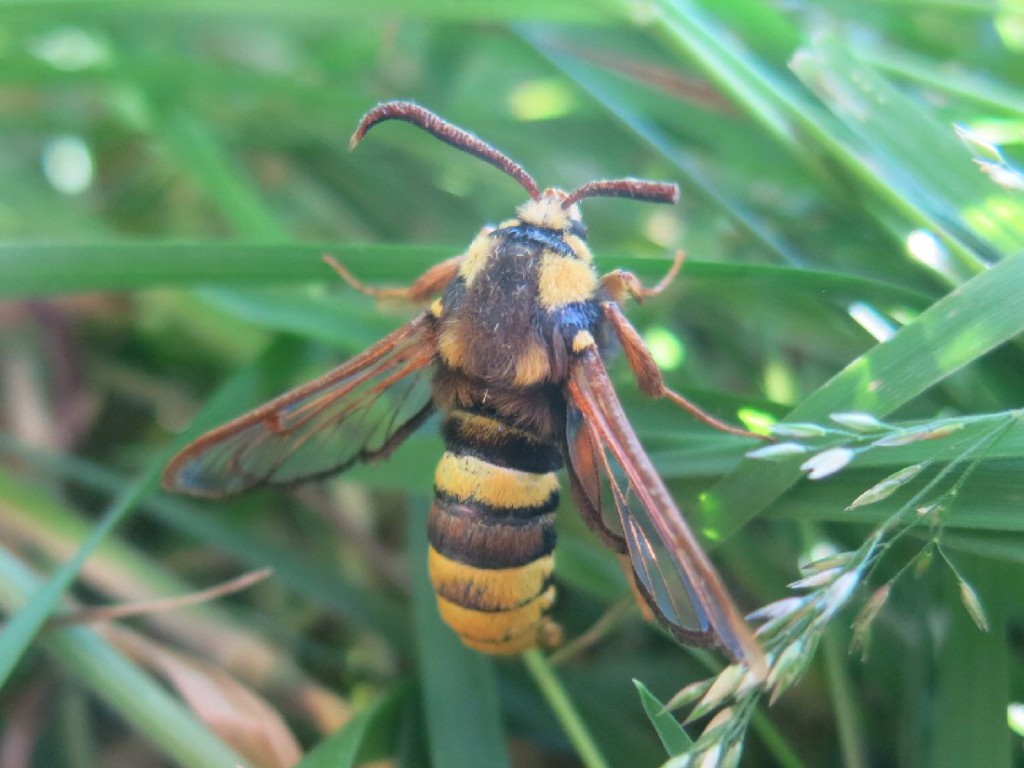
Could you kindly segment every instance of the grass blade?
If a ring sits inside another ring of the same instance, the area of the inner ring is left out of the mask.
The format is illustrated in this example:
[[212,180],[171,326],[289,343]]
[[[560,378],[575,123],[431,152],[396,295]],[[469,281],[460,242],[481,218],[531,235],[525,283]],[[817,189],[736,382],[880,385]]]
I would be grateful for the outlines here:
[[693,741],[671,713],[664,711],[664,705],[640,682],[635,680],[634,683],[645,711],[656,731],[669,756],[679,755],[692,745]]
[[[425,513],[407,515],[407,537],[409,557],[414,569],[414,620],[418,649],[419,671],[432,764],[449,768],[474,768],[484,765],[506,768],[510,765],[499,704],[492,660],[465,647],[439,616],[436,598],[427,575],[427,545]],[[423,503],[411,508],[425,510]]]
[[[89,689],[106,702],[123,718],[156,744],[173,760],[191,768],[218,768],[225,765],[242,765],[242,759],[212,734],[159,683],[126,659],[93,631],[84,627],[49,630],[42,642],[61,664],[85,682]],[[4,548],[0,548],[0,598],[8,612],[17,611],[0,639],[3,667],[8,670],[21,655],[11,656],[17,649],[16,643],[6,638],[15,621],[29,622],[19,617],[35,615],[30,610],[36,601],[53,591],[56,577],[45,584],[39,583],[29,571]],[[57,606],[49,605],[51,612]]]
[[[825,422],[830,412],[865,411],[883,417],[977,358],[1024,331],[1024,305],[1018,299],[1018,286],[1024,283],[1024,258],[1009,259],[976,277],[920,315],[887,342],[876,347],[853,362],[791,412],[785,420],[796,422]],[[718,540],[754,516],[802,476],[796,464],[787,466],[746,461],[703,496],[700,508],[705,530]],[[750,495],[749,488],[759,488],[756,499]]]

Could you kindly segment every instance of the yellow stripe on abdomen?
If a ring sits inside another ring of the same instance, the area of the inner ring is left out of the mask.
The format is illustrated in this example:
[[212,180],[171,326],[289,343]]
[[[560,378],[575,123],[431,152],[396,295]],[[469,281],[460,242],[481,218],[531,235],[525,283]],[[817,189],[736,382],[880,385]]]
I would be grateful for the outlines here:
[[538,474],[495,465],[471,455],[457,455],[446,451],[438,465],[435,475],[435,487],[437,491],[463,501],[477,502],[495,508],[511,510],[545,507],[558,492],[559,484],[557,476],[552,472]]
[[455,602],[461,606],[487,612],[505,612],[519,608],[531,601],[547,589],[554,569],[554,558],[552,554],[545,555],[525,565],[506,568],[481,568],[450,559],[431,546],[428,561],[431,581],[439,597]]
[[487,652],[497,654],[517,653],[541,645],[551,632],[549,625],[553,623],[545,617],[555,601],[555,587],[551,586],[533,600],[518,608],[506,611],[492,612],[469,609],[438,595],[439,610],[444,619],[468,646]]

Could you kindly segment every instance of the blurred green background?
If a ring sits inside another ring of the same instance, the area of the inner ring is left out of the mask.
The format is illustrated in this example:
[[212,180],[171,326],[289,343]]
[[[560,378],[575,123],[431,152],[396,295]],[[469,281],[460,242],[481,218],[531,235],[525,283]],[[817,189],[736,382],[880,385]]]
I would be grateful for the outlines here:
[[[707,535],[738,603],[747,611],[782,596],[812,553],[853,549],[907,497],[845,511],[856,496],[902,466],[928,460],[956,469],[941,511],[902,535],[825,635],[802,680],[759,716],[742,756],[745,766],[1022,766],[1024,515],[1023,399],[1024,245],[1024,4],[1017,0],[601,2],[323,2],[68,2],[0,3],[0,607],[0,765],[11,766],[295,765],[482,766],[659,765],[668,758],[630,680],[638,679],[663,701],[722,661],[682,649],[641,620],[619,568],[566,504],[560,519],[558,618],[573,639],[601,621],[603,634],[553,668],[567,696],[559,705],[541,691],[544,668],[470,654],[439,624],[424,573],[426,512],[440,441],[428,426],[390,460],[321,485],[206,504],[159,494],[155,478],[172,451],[206,428],[332,368],[412,315],[355,293],[320,261],[329,252],[369,284],[406,284],[437,260],[460,252],[483,224],[506,219],[525,196],[512,179],[404,124],[381,125],[351,154],[346,141],[360,116],[378,101],[410,97],[486,139],[524,165],[543,188],[628,175],[679,182],[683,198],[675,208],[590,199],[583,206],[600,269],[628,268],[652,283],[681,246],[689,258],[672,290],[630,312],[674,386],[722,418],[828,423],[829,413],[864,410],[900,423],[989,413],[994,436],[978,448],[978,432],[863,454],[841,473],[816,483],[801,479],[801,455],[771,464],[743,458],[752,442],[712,432],[666,403],[641,399],[623,363],[613,367],[619,390],[638,432],[696,527]],[[153,607],[146,617],[60,628],[45,621],[68,608],[187,594],[268,565],[272,578],[196,608]],[[848,654],[855,608],[886,583],[894,587],[873,628],[869,654]],[[960,599],[966,581],[981,600],[990,628],[980,632]],[[575,717],[590,736],[571,735]]]

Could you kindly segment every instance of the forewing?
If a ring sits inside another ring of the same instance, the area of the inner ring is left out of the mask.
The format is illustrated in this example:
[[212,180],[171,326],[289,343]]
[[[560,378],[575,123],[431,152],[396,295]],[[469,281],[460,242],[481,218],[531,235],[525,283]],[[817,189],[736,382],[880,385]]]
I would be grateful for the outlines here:
[[745,661],[756,674],[764,675],[765,665],[763,653],[735,606],[715,569],[700,546],[640,444],[621,407],[596,347],[584,350],[575,361],[567,387],[569,418],[567,437],[571,474],[576,495],[603,514],[607,525],[620,527],[632,565],[637,587],[662,623],[684,643],[700,645],[721,644],[735,659]]
[[164,485],[170,489],[204,497],[220,497],[265,484],[289,484],[342,471],[357,462],[386,456],[432,414],[430,374],[436,349],[435,320],[426,312],[359,355],[319,379],[283,395],[198,439],[175,457],[164,472]]

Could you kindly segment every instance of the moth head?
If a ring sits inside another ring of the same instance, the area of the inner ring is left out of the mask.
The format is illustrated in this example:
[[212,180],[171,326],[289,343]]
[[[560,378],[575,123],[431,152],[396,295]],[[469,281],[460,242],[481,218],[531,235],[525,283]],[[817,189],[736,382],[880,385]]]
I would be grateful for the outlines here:
[[586,229],[583,223],[579,205],[574,203],[567,206],[564,204],[570,194],[557,188],[547,188],[539,197],[530,200],[517,208],[518,217],[525,224],[572,234],[582,237],[586,237]]
[[516,210],[524,223],[574,234],[585,238],[587,229],[583,226],[579,202],[585,198],[598,197],[621,197],[650,202],[673,204],[678,201],[679,189],[677,184],[627,178],[623,179],[591,181],[569,192],[553,188],[545,189],[543,193],[535,196]]

